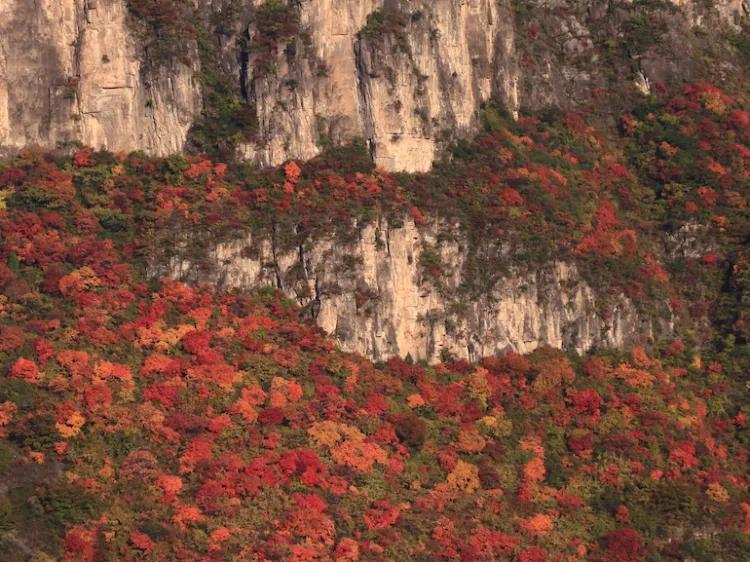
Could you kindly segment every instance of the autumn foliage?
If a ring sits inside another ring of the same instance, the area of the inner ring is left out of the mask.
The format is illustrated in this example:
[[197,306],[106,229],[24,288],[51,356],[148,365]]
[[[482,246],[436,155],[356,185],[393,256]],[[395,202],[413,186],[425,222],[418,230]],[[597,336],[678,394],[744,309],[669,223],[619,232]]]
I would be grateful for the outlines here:
[[[750,549],[747,383],[741,356],[685,330],[684,337],[581,357],[548,348],[468,362],[450,360],[431,366],[395,358],[377,364],[340,350],[280,292],[226,293],[153,275],[153,260],[161,256],[176,226],[221,237],[240,228],[272,228],[286,221],[303,237],[380,214],[428,227],[442,209],[469,220],[488,238],[507,236],[523,256],[534,236],[584,267],[607,267],[608,287],[651,298],[670,299],[678,327],[681,298],[695,317],[706,321],[710,293],[682,283],[680,264],[664,259],[643,217],[698,222],[717,237],[711,251],[686,257],[715,273],[725,258],[726,236],[742,235],[750,120],[739,102],[704,84],[663,99],[658,115],[632,114],[623,121],[624,144],[637,137],[640,151],[651,155],[639,169],[629,167],[639,154],[609,154],[605,138],[572,114],[555,124],[533,116],[478,138],[473,153],[432,175],[397,178],[372,168],[352,169],[352,159],[328,157],[245,176],[198,156],[163,160],[82,150],[69,159],[30,150],[0,166],[0,452],[0,471],[12,490],[0,499],[0,529],[20,535],[38,560],[383,560],[631,561],[686,558],[717,559]],[[688,169],[680,157],[689,142],[669,132],[706,145],[707,156]],[[741,350],[747,319],[741,307],[732,319],[733,345]],[[739,258],[730,283],[742,288],[744,264]],[[644,201],[659,207],[645,216]]]

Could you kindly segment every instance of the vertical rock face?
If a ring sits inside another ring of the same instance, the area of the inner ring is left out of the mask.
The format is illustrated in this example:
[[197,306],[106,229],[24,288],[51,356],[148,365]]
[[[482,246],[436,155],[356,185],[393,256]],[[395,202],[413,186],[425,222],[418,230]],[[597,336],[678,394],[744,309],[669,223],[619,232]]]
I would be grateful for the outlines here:
[[[175,3],[182,16],[213,40],[236,96],[244,96],[257,115],[257,142],[240,145],[239,155],[263,165],[313,157],[329,143],[342,143],[359,136],[368,140],[376,163],[387,170],[418,172],[427,170],[450,142],[477,131],[482,104],[494,98],[513,112],[522,107],[598,108],[603,113],[616,113],[659,82],[677,84],[683,81],[732,74],[732,65],[701,65],[701,50],[706,44],[719,45],[719,33],[727,26],[736,28],[750,10],[749,0],[671,0],[667,2],[567,0],[299,0],[273,4],[292,11],[300,22],[300,32],[273,42],[271,65],[255,63],[269,54],[251,49],[258,30],[257,15],[266,0],[212,0],[199,3]],[[166,68],[147,56],[144,38],[131,34],[125,0],[0,0],[0,149],[10,150],[34,144],[50,147],[72,141],[113,150],[140,149],[159,156],[183,149],[188,130],[201,109],[200,59],[195,43]]]
[[292,158],[305,159],[317,154],[328,140],[338,144],[357,136],[368,139],[375,162],[386,170],[416,172],[427,171],[448,143],[476,131],[481,106],[490,99],[500,100],[512,113],[519,108],[606,106],[626,107],[637,96],[650,93],[651,84],[691,81],[711,70],[700,67],[698,53],[707,40],[725,28],[736,28],[750,9],[747,0],[722,0],[708,4],[702,0],[673,0],[664,3],[604,2],[597,0],[399,0],[352,0],[344,2],[301,0],[297,5],[303,34],[278,45],[273,72],[247,73],[246,90],[256,104],[260,130],[260,142],[244,147],[245,156],[267,166]]
[[246,154],[269,166],[291,158],[308,158],[318,153],[324,141],[342,142],[357,136],[369,139],[376,163],[386,169],[414,172],[428,171],[439,150],[449,141],[468,134],[476,125],[479,106],[494,95],[514,110],[518,104],[513,21],[510,3],[486,0],[397,2],[377,0],[357,0],[349,2],[300,2],[300,18],[307,40],[297,39],[277,52],[275,73],[248,76],[248,88],[257,104],[262,139],[259,146],[246,148]]
[[[354,0],[343,2],[335,0],[305,0],[299,3],[300,24],[307,34],[305,40],[296,38],[277,52],[274,72],[252,73],[256,60],[251,56],[246,86],[257,105],[261,141],[258,145],[245,147],[245,155],[264,165],[274,165],[291,158],[307,159],[319,154],[323,140],[338,142],[364,136],[363,111],[359,94],[358,73],[354,52],[357,33],[365,25],[368,15],[382,4],[382,0]],[[250,31],[251,36],[258,31],[251,22]]]
[[404,28],[388,34],[377,28],[377,23],[370,23],[375,29],[363,32],[356,48],[365,116],[366,137],[373,143],[375,162],[386,169],[413,172],[426,172],[446,142],[468,135],[477,125],[477,109],[494,95],[503,100],[513,111],[518,107],[517,86],[518,77],[514,59],[514,32],[510,3],[475,0],[460,3],[448,1],[409,3],[409,11],[400,12],[401,21],[383,23]]
[[37,2],[22,0],[0,0],[0,149],[13,149],[31,145],[50,147],[73,141],[99,148],[114,150],[142,150],[159,156],[182,150],[186,135],[200,104],[200,88],[194,76],[195,68],[180,64],[155,72],[145,72],[137,43],[127,25],[127,11],[123,0],[41,0]]
[[[410,221],[395,229],[383,223],[364,225],[358,238],[345,243],[334,238],[322,239],[293,251],[281,251],[269,239],[248,237],[214,246],[200,263],[176,256],[162,272],[188,282],[206,282],[221,288],[251,289],[266,286],[278,286],[310,312],[320,326],[339,341],[344,349],[359,352],[377,360],[397,355],[433,361],[449,356],[471,359],[511,350],[525,353],[543,345],[583,352],[595,347],[618,347],[651,335],[653,327],[640,319],[632,302],[620,295],[604,305],[571,263],[555,262],[544,268],[530,271],[518,268],[480,297],[459,297],[464,274],[465,247],[461,241],[438,243],[438,229],[418,228]],[[435,247],[446,267],[440,276],[440,287],[423,270],[423,253]]]

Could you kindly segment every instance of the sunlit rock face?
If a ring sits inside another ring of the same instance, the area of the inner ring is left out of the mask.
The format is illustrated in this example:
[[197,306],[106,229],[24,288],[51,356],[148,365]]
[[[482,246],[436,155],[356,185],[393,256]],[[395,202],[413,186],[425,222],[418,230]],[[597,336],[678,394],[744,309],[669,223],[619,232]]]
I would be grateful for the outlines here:
[[[435,0],[404,3],[361,0],[342,2],[324,1],[300,3],[301,24],[307,33],[305,40],[297,39],[291,57],[288,49],[279,51],[273,75],[249,75],[248,88],[256,98],[263,145],[246,149],[263,164],[274,165],[290,158],[307,158],[318,153],[323,140],[342,142],[358,136],[369,140],[376,163],[384,169],[414,172],[427,171],[445,144],[476,129],[478,108],[493,96],[504,100],[512,110],[518,107],[517,85],[518,79],[514,51],[513,15],[509,2]],[[399,22],[390,22],[388,14],[398,12]],[[376,10],[386,19],[385,23],[379,22]]]
[[[275,165],[290,159],[310,159],[326,146],[365,138],[377,165],[389,171],[425,172],[445,153],[446,146],[481,129],[483,106],[491,100],[514,114],[521,108],[588,108],[596,98],[614,113],[632,97],[650,93],[652,85],[692,80],[701,76],[694,54],[707,35],[737,27],[750,8],[744,0],[672,0],[670,10],[660,6],[658,35],[652,43],[630,33],[635,3],[588,0],[302,0],[287,4],[300,25],[297,33],[277,40],[270,54],[252,49],[264,0],[212,0],[195,5],[188,18],[205,39],[203,48],[215,51],[211,57],[202,56],[190,32],[180,39],[180,56],[164,63],[136,30],[155,33],[128,13],[126,0],[0,0],[0,149],[7,153],[32,144],[51,148],[74,141],[94,147],[164,155],[185,149],[195,119],[212,109],[202,107],[207,69],[201,69],[201,60],[220,65],[230,89],[250,107],[257,130],[233,144],[239,157],[261,165]],[[617,59],[601,58],[605,50]],[[260,56],[272,59],[256,65]]]
[[[451,142],[475,133],[481,125],[482,105],[492,98],[514,115],[520,108],[536,109],[554,107],[569,109],[591,106],[593,96],[616,92],[605,104],[626,104],[629,98],[650,94],[651,84],[672,83],[695,79],[699,72],[693,59],[695,42],[706,42],[696,34],[736,28],[747,12],[742,0],[726,0],[709,5],[701,0],[676,0],[660,11],[657,37],[651,43],[629,31],[634,15],[631,2],[551,0],[502,1],[474,0],[352,0],[345,2],[303,0],[297,4],[303,36],[283,43],[277,51],[273,73],[246,73],[247,94],[256,102],[260,133],[258,142],[241,147],[243,156],[264,165],[275,165],[290,159],[306,159],[318,153],[326,142],[341,143],[358,136],[368,140],[375,163],[389,171],[426,172]],[[614,62],[601,56],[614,48],[622,59]],[[248,34],[255,32],[251,21]],[[253,68],[252,52],[248,68]]]
[[[651,337],[655,327],[640,318],[633,303],[621,294],[603,305],[596,291],[583,280],[574,264],[558,261],[533,270],[520,268],[499,280],[485,295],[459,299],[464,274],[465,244],[461,239],[439,242],[438,227],[424,228],[408,220],[396,228],[382,222],[363,225],[357,237],[344,242],[332,236],[289,251],[275,246],[271,239],[246,236],[214,246],[200,262],[183,257],[173,257],[165,268],[153,271],[193,283],[209,283],[221,290],[279,287],[308,311],[317,323],[346,349],[380,360],[397,355],[434,362],[449,356],[470,360],[507,351],[528,352],[545,345],[582,353],[596,347],[616,348]],[[422,259],[424,251],[438,252],[440,262],[447,265],[438,284],[425,273]]]

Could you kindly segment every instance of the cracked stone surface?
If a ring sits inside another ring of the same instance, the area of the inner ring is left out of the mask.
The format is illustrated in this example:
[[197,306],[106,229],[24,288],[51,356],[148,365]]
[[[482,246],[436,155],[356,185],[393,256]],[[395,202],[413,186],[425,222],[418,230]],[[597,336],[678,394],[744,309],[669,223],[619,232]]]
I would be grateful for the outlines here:
[[[461,241],[438,242],[438,227],[418,227],[409,218],[397,229],[382,221],[362,226],[357,237],[345,243],[332,237],[320,239],[302,249],[282,250],[271,239],[248,234],[212,247],[206,257],[194,262],[186,256],[190,245],[187,240],[165,267],[153,269],[152,275],[167,275],[192,283],[208,283],[220,289],[255,289],[268,286],[280,288],[303,307],[327,333],[333,336],[343,348],[379,360],[398,355],[435,362],[445,355],[471,360],[511,350],[526,353],[544,345],[583,353],[595,347],[620,347],[671,329],[671,325],[655,326],[640,317],[634,304],[621,294],[603,304],[572,263],[557,261],[536,270],[515,269],[484,295],[464,302],[460,313],[453,305],[464,274],[463,262],[466,253]],[[442,263],[449,264],[443,279],[445,287],[440,290],[425,276],[419,264],[422,251],[437,244]]]
[[164,155],[179,151],[183,148],[188,129],[200,108],[200,87],[195,76],[196,68],[178,64],[157,72],[149,72],[142,62],[137,40],[132,36],[126,20],[127,11],[123,0],[100,0],[93,2],[78,0],[0,0],[0,149],[10,150],[37,144],[49,148],[75,141],[97,148],[128,151],[139,149],[157,155]]
[[442,148],[455,138],[468,135],[477,125],[477,108],[493,96],[502,100],[514,111],[518,106],[518,71],[515,56],[513,17],[509,0],[490,2],[483,0],[419,0],[408,4],[407,14],[422,14],[417,20],[414,15],[401,37],[360,34],[371,12],[383,8],[383,0],[317,1],[306,0],[299,3],[302,27],[309,32],[309,45],[297,40],[295,51],[300,54],[292,60],[279,50],[273,75],[248,77],[247,87],[257,103],[262,142],[242,148],[244,155],[265,165],[276,165],[290,158],[309,158],[320,152],[324,140],[341,142],[359,136],[369,140],[376,163],[384,169],[417,172],[427,171]]
[[[652,84],[700,80],[695,59],[701,44],[738,25],[748,13],[747,0],[670,0],[676,9],[668,11],[663,46],[612,62],[601,59],[602,44],[621,39],[633,2],[589,0],[534,0],[532,18],[517,11],[511,0],[297,0],[290,5],[298,12],[302,31],[293,38],[280,41],[271,64],[255,65],[256,52],[242,51],[255,34],[255,13],[264,0],[208,0],[197,5],[197,15],[216,42],[217,55],[240,96],[245,96],[257,113],[258,141],[238,146],[239,157],[264,165],[275,165],[290,159],[310,159],[330,144],[365,138],[377,165],[392,171],[425,172],[454,140],[474,135],[481,123],[481,107],[490,99],[501,101],[512,114],[522,108],[558,107],[568,109],[591,106],[593,91],[612,92],[603,104],[614,114],[628,101],[649,92]],[[160,156],[183,149],[189,128],[201,110],[200,58],[194,42],[184,54],[188,64],[174,62],[157,70],[130,28],[125,0],[0,0],[0,153],[36,144],[51,148],[72,141],[113,150],[139,149]],[[378,10],[392,10],[402,15],[402,24],[367,30],[368,18]],[[221,32],[215,30],[217,10],[227,10]]]

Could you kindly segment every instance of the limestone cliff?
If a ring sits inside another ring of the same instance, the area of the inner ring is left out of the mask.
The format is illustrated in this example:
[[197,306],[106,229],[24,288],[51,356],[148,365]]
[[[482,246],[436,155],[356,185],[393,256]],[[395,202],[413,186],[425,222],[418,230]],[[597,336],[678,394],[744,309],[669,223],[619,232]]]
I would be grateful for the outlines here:
[[[299,3],[301,25],[309,32],[305,40],[297,37],[290,41],[294,48],[277,49],[273,72],[260,72],[254,70],[257,65],[257,53],[252,54],[247,62],[246,85],[248,94],[256,104],[261,138],[257,144],[243,147],[246,156],[266,165],[277,164],[291,158],[308,159],[318,154],[324,137],[335,142],[365,136],[362,101],[359,94],[358,72],[353,45],[360,29],[365,26],[368,15],[374,11],[382,0],[356,0],[348,3],[333,0],[307,1]],[[249,31],[251,38],[258,32],[251,21]]]
[[[272,238],[249,235],[213,246],[201,260],[184,257],[192,243],[185,240],[166,268],[154,268],[152,274],[165,274],[194,283],[209,283],[221,289],[253,289],[266,286],[279,287],[308,311],[325,331],[334,336],[344,349],[359,352],[377,360],[396,355],[434,361],[446,356],[471,359],[511,350],[525,353],[543,345],[583,352],[596,347],[617,347],[652,336],[655,330],[669,330],[668,322],[657,327],[639,317],[635,305],[621,294],[607,301],[583,280],[574,264],[559,261],[538,269],[515,267],[482,296],[459,297],[465,274],[466,242],[459,237],[445,240],[438,234],[447,230],[458,233],[457,225],[418,227],[410,219],[398,227],[382,221],[360,226],[358,235],[347,242],[332,236],[285,251]],[[427,253],[448,265],[437,278],[424,271]]]
[[[239,156],[265,166],[315,156],[326,146],[359,137],[368,140],[375,163],[386,169],[413,172],[426,171],[447,145],[476,131],[483,119],[482,106],[491,99],[512,111],[547,107],[582,108],[607,118],[659,83],[674,84],[707,76],[720,83],[739,72],[722,34],[738,27],[750,8],[746,0],[661,0],[650,2],[585,0],[220,0],[184,2],[125,0],[0,0],[0,147],[6,151],[34,144],[50,147],[73,141],[114,150],[140,149],[159,156],[184,149],[193,123],[220,120],[210,131],[233,138],[210,140],[229,145]],[[150,45],[148,34],[163,35],[166,25],[173,25],[165,40],[173,56],[165,63]],[[222,92],[213,92],[218,72],[222,74]],[[271,13],[282,20],[261,23]],[[132,10],[135,4],[149,6],[147,11]]]
[[[736,28],[749,9],[747,2],[731,0],[709,3],[698,0],[678,0],[650,3],[553,0],[352,0],[345,2],[306,0],[296,3],[302,34],[279,42],[272,71],[253,72],[254,51],[250,49],[245,83],[247,94],[255,103],[260,127],[258,142],[242,147],[244,156],[265,165],[278,164],[290,158],[306,159],[318,153],[326,142],[338,143],[359,135],[369,141],[375,163],[388,170],[426,172],[448,143],[471,134],[481,121],[481,107],[490,99],[499,101],[513,113],[521,107],[536,109],[552,106],[570,109],[582,107],[608,115],[614,107],[626,106],[633,97],[650,93],[651,84],[676,83],[707,75],[721,81],[730,67],[719,69],[703,53],[709,36],[714,47],[721,43],[713,34]],[[249,28],[250,43],[257,32],[251,20]]]
[[[159,155],[207,145],[195,141],[197,128],[212,142],[211,135],[224,134],[231,153],[264,166],[316,156],[327,146],[363,137],[376,164],[388,170],[419,172],[427,171],[451,143],[493,123],[489,102],[515,111],[540,108],[585,109],[589,117],[611,121],[657,86],[707,78],[720,84],[745,71],[726,33],[739,29],[750,11],[748,0],[656,0],[648,2],[585,0],[212,0],[203,3],[122,0],[0,0],[0,153],[36,144],[51,148],[78,143],[116,151],[137,149]],[[281,287],[346,347],[380,359],[395,354],[433,361],[446,354],[469,359],[507,349],[527,351],[544,344],[584,351],[597,346],[616,346],[663,330],[640,317],[634,304],[622,296],[602,298],[572,262],[559,261],[528,269],[509,259],[509,270],[482,293],[465,294],[468,270],[460,236],[445,240],[436,229],[381,224],[360,225],[355,240],[320,239],[290,251],[257,232],[214,246],[202,264],[177,256],[166,271],[172,275],[225,288]],[[153,40],[170,18],[153,25],[149,10],[164,4],[183,11],[173,18],[170,33]],[[425,255],[446,263],[439,280],[425,273]],[[157,53],[160,40],[170,56]]]
[[299,3],[301,25],[306,32],[305,38],[294,38],[293,57],[287,47],[276,52],[275,73],[260,76],[248,73],[248,90],[256,101],[261,129],[261,145],[248,151],[264,164],[277,164],[289,158],[308,158],[318,153],[323,141],[340,142],[358,136],[369,140],[376,163],[385,169],[421,172],[429,169],[440,148],[448,141],[468,134],[477,125],[477,109],[494,95],[513,109],[518,108],[517,71],[515,63],[513,13],[509,2],[436,0],[402,3],[377,0],[355,0],[351,2],[307,1]]
[[175,62],[170,68],[150,71],[137,42],[127,23],[127,10],[123,0],[41,0],[37,2],[22,0],[0,0],[0,148],[7,150],[32,145],[39,145],[50,148],[75,141],[97,148],[128,151],[139,149],[157,155],[165,155],[182,150],[188,130],[200,106],[200,87],[195,75],[197,61],[190,65]]

